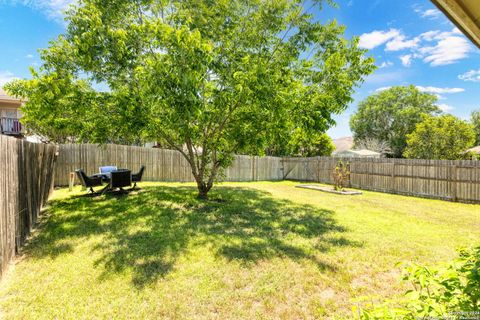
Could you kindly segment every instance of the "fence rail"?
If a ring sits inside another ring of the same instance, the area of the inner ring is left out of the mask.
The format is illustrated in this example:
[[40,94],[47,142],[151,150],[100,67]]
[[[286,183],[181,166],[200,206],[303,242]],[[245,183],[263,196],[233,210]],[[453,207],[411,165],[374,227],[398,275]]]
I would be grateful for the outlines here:
[[23,244],[37,220],[43,205],[45,205],[53,185],[53,176],[55,161],[56,147],[52,145],[36,144],[6,136],[0,135],[0,278],[3,274],[9,263]]
[[[369,190],[471,203],[480,203],[480,161],[451,161],[394,159],[352,158],[343,159],[328,157],[291,158],[244,156],[238,155],[231,166],[225,170],[224,181],[233,181],[284,180],[312,181],[333,184],[332,172],[339,160],[350,162],[350,183],[351,187]],[[178,151],[115,145],[98,146],[86,144],[74,145],[60,145],[55,177],[56,185],[63,186],[68,185],[68,174],[76,169],[83,168],[89,174],[96,173],[101,165],[110,165],[137,170],[143,163],[147,168],[144,179],[148,181],[178,181],[183,182],[194,181],[188,163]]]
[[286,168],[286,179],[295,180],[314,181],[329,184],[333,183],[332,173],[339,160],[350,163],[350,178],[349,183],[351,187],[368,190],[407,195],[471,203],[480,203],[480,161],[421,160],[401,159],[347,158],[343,159],[328,157],[318,157],[314,158],[285,158]]
[[[56,168],[55,181],[56,186],[67,186],[69,173],[80,168],[84,169],[88,175],[98,172],[101,165],[114,165],[120,168],[126,168],[136,171],[144,164],[146,168],[143,179],[147,181],[170,181],[187,182],[194,181],[189,164],[179,152],[172,150],[116,145],[110,144],[102,146],[87,144],[67,144],[59,146],[59,155]],[[283,180],[281,158],[271,157],[243,156],[238,154],[231,166],[225,170],[224,181]]]

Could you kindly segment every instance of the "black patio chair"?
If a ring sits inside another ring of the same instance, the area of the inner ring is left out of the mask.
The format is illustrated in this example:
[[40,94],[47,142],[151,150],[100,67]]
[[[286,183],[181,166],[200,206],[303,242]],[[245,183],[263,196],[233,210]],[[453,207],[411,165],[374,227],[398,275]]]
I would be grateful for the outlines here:
[[122,170],[112,171],[111,174],[109,189],[111,191],[118,188],[122,192],[124,191],[122,187],[127,187],[131,186],[131,171],[129,170],[124,169]]
[[102,177],[100,176],[90,176],[92,177],[87,176],[83,169],[77,169],[75,171],[79,179],[84,187],[89,189],[92,194],[98,193],[94,191],[93,187],[100,186],[102,186]]
[[142,178],[145,168],[145,167],[143,164],[138,172],[131,175],[131,179],[132,183],[134,183],[132,190],[136,188],[136,184],[139,182],[141,182]]

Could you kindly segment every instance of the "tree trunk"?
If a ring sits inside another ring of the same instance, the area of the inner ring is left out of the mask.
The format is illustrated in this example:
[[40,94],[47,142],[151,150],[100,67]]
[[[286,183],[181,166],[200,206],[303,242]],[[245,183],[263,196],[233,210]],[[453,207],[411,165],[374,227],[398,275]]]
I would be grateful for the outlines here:
[[207,190],[202,188],[201,190],[200,187],[197,195],[197,198],[201,200],[208,200],[208,192]]
[[205,182],[201,181],[197,181],[197,185],[198,191],[197,198],[203,200],[208,200],[208,192],[210,191],[211,187],[208,186]]

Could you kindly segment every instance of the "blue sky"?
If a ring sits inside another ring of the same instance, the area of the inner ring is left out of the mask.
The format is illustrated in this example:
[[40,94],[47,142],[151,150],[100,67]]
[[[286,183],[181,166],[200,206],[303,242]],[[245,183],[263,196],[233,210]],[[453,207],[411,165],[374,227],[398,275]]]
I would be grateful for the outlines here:
[[[360,101],[369,95],[390,86],[414,84],[424,91],[439,95],[438,104],[446,111],[467,120],[471,111],[480,108],[480,50],[465,37],[427,0],[336,0],[341,8],[335,9],[327,6],[322,12],[314,13],[320,21],[336,20],[347,27],[346,37],[360,36],[360,45],[370,50],[369,54],[373,56],[379,69],[359,87],[354,95],[355,100],[344,113],[336,117],[337,126],[328,131],[333,138],[351,135],[348,124],[348,120]],[[65,25],[62,19],[62,11],[73,0],[0,0],[0,37],[2,45],[0,52],[0,86],[11,79],[29,77],[29,66],[38,66],[40,62],[38,49],[47,47],[48,42],[64,31]]]

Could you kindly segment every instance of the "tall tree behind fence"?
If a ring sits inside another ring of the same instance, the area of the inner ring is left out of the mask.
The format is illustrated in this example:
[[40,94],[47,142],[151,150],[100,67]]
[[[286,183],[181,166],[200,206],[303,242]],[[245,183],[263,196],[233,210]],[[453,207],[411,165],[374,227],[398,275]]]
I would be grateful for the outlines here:
[[46,202],[53,185],[53,178],[56,153],[56,146],[30,143],[26,141],[0,135],[0,268],[0,275],[3,275],[8,264],[22,245],[36,222],[42,207]]
[[[350,163],[350,185],[355,188],[392,193],[465,202],[480,203],[480,161],[448,161],[393,159],[354,158],[342,159],[329,157],[291,158],[244,156],[238,155],[231,166],[225,170],[224,181],[233,181],[284,180],[313,181],[325,183],[333,183],[332,172],[340,159]],[[99,146],[83,144],[81,145],[60,145],[55,177],[56,185],[68,185],[68,175],[76,169],[83,168],[90,174],[97,172],[102,165],[115,165],[135,171],[143,164],[147,167],[144,178],[147,181],[178,181],[183,182],[194,181],[188,163],[178,151],[114,145]]]

